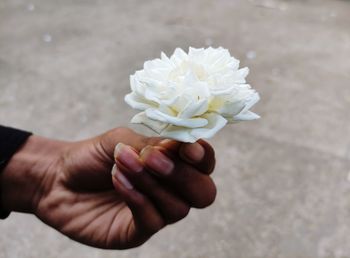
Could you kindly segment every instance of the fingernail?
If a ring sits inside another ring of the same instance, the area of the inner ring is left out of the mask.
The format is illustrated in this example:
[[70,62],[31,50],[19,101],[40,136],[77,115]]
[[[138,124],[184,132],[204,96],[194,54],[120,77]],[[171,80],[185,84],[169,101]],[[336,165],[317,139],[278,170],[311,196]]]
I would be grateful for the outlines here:
[[114,164],[111,172],[112,176],[118,180],[124,187],[130,190],[134,188],[133,187],[131,183],[129,181],[118,169],[116,165],[117,164]]
[[129,190],[133,189],[133,186],[132,185],[126,177],[119,171],[119,173],[115,173],[115,177],[125,188]]
[[201,144],[200,144],[197,142],[190,144],[184,144],[182,150],[182,151],[186,158],[192,161],[197,162],[201,161],[203,158],[205,154],[205,151]]
[[159,145],[164,146],[162,145],[166,146],[173,143],[174,142],[176,141],[169,139],[165,139],[161,141],[160,141]]
[[163,175],[170,175],[174,168],[174,165],[172,161],[161,152],[151,147],[146,147],[141,153],[141,158],[152,170],[158,174]]
[[114,156],[115,158],[118,154],[119,152],[120,154],[120,149],[122,148],[124,144],[122,143],[118,143],[115,147],[114,152]]
[[117,171],[116,165],[114,164],[112,168],[111,174],[112,174],[113,177],[114,175],[114,178]]
[[114,154],[115,158],[128,168],[133,171],[136,172],[140,172],[143,170],[143,166],[139,160],[139,156],[138,155],[131,147],[121,143],[118,143],[115,149]]

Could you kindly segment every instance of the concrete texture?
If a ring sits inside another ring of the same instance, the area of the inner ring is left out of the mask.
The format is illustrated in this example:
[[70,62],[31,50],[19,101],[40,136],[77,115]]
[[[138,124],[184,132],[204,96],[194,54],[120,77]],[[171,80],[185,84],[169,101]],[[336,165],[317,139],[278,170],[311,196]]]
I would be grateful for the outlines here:
[[140,248],[128,251],[105,251],[83,246],[68,239],[29,215],[13,214],[7,220],[0,222],[0,258],[31,257],[39,258],[68,257],[188,258],[313,257],[350,257],[350,142],[349,110],[350,106],[350,2],[337,0],[253,1],[239,0],[123,1],[103,0],[48,1],[0,0],[0,123],[28,129],[45,136],[73,140],[95,135],[115,126],[126,125],[134,112],[123,101],[123,96],[129,91],[128,76],[141,66],[145,60],[158,57],[162,50],[169,54],[177,47],[224,46],[252,70],[248,81],[261,93],[262,99],[255,111],[263,116],[260,121],[241,124],[226,128],[211,141],[217,150],[218,164],[214,178],[219,190],[216,203],[206,210],[193,210],[185,220],[163,230]]

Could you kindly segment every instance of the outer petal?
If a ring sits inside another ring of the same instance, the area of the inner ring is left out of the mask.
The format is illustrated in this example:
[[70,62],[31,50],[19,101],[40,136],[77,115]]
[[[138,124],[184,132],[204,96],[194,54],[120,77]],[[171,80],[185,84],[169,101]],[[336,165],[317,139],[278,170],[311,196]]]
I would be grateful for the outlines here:
[[210,138],[213,136],[227,124],[227,120],[225,118],[218,114],[214,113],[209,113],[202,116],[208,120],[208,125],[202,128],[198,128],[194,129],[191,131],[191,135],[192,135],[198,139],[203,138]]
[[131,122],[134,123],[138,123],[146,125],[148,127],[154,131],[159,134],[168,126],[168,124],[150,119],[146,116],[145,112],[142,112],[137,114],[132,118]]
[[242,111],[243,112],[247,111],[260,100],[260,97],[258,93],[256,91],[246,103],[245,107],[244,108]]
[[245,111],[247,112],[239,114],[235,116],[234,115],[234,120],[237,121],[246,121],[255,120],[260,118],[260,116],[250,111]]
[[196,62],[198,62],[202,61],[203,58],[206,53],[204,49],[205,48],[197,48],[189,47],[189,51],[188,55],[190,59]]
[[234,120],[237,121],[244,121],[255,120],[260,118],[260,116],[248,110],[258,102],[260,98],[258,93],[254,93],[248,101],[246,102],[244,107],[241,112],[233,117]]
[[202,138],[210,138],[213,136],[221,129],[226,125],[227,121],[226,119],[219,115],[214,113],[210,113],[205,115],[209,122],[209,124],[205,127],[192,129],[174,126],[168,126],[161,132],[161,136],[165,137],[170,138],[184,142],[188,142],[192,143]]
[[161,100],[160,104],[163,105],[172,106],[177,102],[178,102],[180,97],[178,95],[174,95],[174,96],[169,97],[171,98]]
[[144,91],[145,85],[139,81],[137,76],[135,75],[140,72],[138,70],[135,74],[130,76],[130,84],[132,91],[137,93],[141,95],[145,94],[144,93]]
[[227,101],[224,102],[223,106],[216,111],[224,116],[231,116],[239,114],[243,109],[245,106],[244,101],[240,100],[242,101],[237,101],[233,102]]
[[173,54],[170,58],[171,61],[176,65],[182,64],[180,63],[182,62],[188,58],[188,56],[186,52],[185,52],[180,48],[176,48]]
[[236,72],[236,83],[246,83],[246,80],[245,79],[249,73],[249,68],[247,67],[240,69]]
[[145,110],[151,107],[155,107],[154,103],[145,99],[141,96],[132,92],[132,93],[126,95],[124,99],[126,103],[130,105],[133,108],[139,110]]
[[146,112],[147,117],[151,118],[151,119],[160,121],[168,124],[189,128],[196,128],[205,126],[209,123],[206,119],[202,118],[194,118],[184,119],[163,113],[156,109],[147,109]]
[[145,91],[144,95],[145,99],[150,100],[148,101],[153,101],[157,103],[161,103],[159,102],[161,101],[159,93],[149,87],[145,89]]
[[160,135],[163,137],[174,139],[183,142],[188,142],[193,143],[197,141],[198,139],[192,135],[191,134],[191,129],[182,127],[173,126],[169,126],[162,131]]
[[172,63],[170,61],[170,60],[167,55],[163,52],[161,52],[161,60],[168,64]]

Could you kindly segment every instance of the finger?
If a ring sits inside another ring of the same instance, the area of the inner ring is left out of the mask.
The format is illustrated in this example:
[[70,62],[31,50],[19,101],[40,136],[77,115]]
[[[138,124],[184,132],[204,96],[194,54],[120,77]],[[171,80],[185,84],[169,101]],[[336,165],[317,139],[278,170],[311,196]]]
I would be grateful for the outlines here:
[[165,224],[164,220],[148,198],[142,194],[138,192],[130,182],[121,172],[115,165],[112,170],[112,179],[115,189],[118,193],[123,199],[131,210],[135,224],[135,226],[139,234],[141,234],[147,237],[153,235],[166,225]]
[[118,143],[123,143],[132,146],[137,150],[140,151],[148,145],[154,145],[160,142],[164,138],[156,137],[146,137],[140,134],[139,134],[128,128],[120,127],[121,128],[116,128],[109,131],[95,138],[94,139],[95,145],[98,151],[108,159],[109,159],[112,163],[114,159],[113,154],[115,147]]
[[193,207],[202,208],[206,207],[214,201],[216,196],[216,188],[211,178],[207,175],[200,172],[192,166],[178,159],[170,159],[162,152],[161,147],[153,147],[149,146],[144,149],[141,154],[141,159],[149,171],[151,171],[154,175],[158,176],[161,181],[170,187],[187,202]]
[[200,163],[203,159],[205,155],[205,150],[202,146],[202,145],[197,142],[193,143],[183,143],[180,148],[179,150],[179,154],[183,160],[184,160],[192,164],[196,164]]
[[215,152],[212,146],[207,142],[201,139],[200,140],[196,142],[199,143],[204,149],[205,154],[201,161],[197,164],[197,167],[202,171],[207,172],[207,174],[211,174],[214,170],[216,162],[215,153]]
[[193,165],[200,171],[206,174],[210,174],[213,172],[215,165],[215,153],[213,149],[208,143],[203,140],[200,140],[194,143],[183,143],[180,148],[179,150],[179,154],[182,159],[187,162]]
[[191,207],[179,197],[167,189],[160,185],[156,179],[144,169],[138,155],[130,146],[123,145],[118,148],[116,155],[116,160],[117,166],[122,173],[137,190],[148,197],[153,202],[155,207],[159,210],[166,223],[168,224],[176,222],[186,217]]
[[200,140],[194,143],[183,143],[173,140],[166,139],[161,141],[158,145],[166,149],[166,155],[173,157],[178,153],[181,158],[185,161],[195,166],[197,169],[206,174],[210,174],[213,172],[215,165],[215,153],[213,149],[210,144],[203,140]]
[[182,144],[183,143],[175,140],[169,139],[165,139],[161,141],[156,145],[162,147],[163,147],[164,150],[166,150],[166,153],[172,155],[177,155],[180,148]]

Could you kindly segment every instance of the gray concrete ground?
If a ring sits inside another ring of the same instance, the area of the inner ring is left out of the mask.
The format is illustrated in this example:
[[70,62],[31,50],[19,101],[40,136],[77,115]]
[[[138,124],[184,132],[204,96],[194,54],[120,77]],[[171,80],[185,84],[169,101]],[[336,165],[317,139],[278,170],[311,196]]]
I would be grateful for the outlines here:
[[7,220],[0,222],[0,257],[8,258],[23,257],[87,257],[193,258],[308,257],[350,257],[350,124],[349,120],[350,98],[350,2],[338,0],[253,1],[237,0],[122,1],[104,0],[48,1],[0,0],[0,123],[25,128],[43,136],[74,140],[95,135],[115,126],[126,125],[134,112],[123,101],[123,97],[129,90],[128,77],[148,59],[158,57],[162,50],[169,54],[177,47],[223,46],[250,68],[249,82],[261,93],[262,100],[254,110],[262,116],[260,121],[240,124],[226,128],[211,141],[217,150],[218,164],[214,178],[219,190],[216,203],[206,210],[193,210],[187,219],[162,231],[141,247],[130,251],[105,251],[91,248],[73,242],[29,215],[13,214]]

